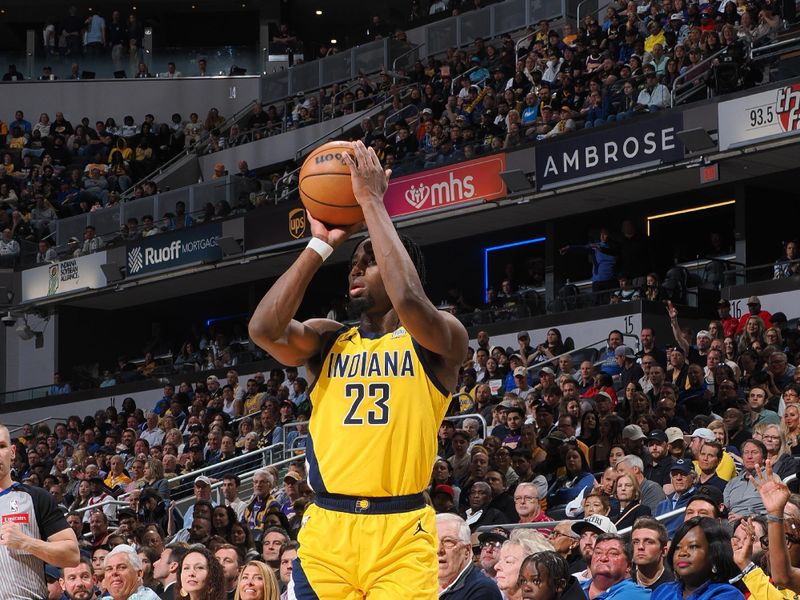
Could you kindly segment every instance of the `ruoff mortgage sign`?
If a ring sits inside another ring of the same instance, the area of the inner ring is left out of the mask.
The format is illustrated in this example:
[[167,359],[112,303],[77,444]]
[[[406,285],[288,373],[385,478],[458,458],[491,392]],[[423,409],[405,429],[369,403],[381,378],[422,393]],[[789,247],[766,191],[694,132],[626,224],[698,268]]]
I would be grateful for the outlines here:
[[213,261],[222,259],[223,254],[217,242],[222,235],[222,223],[212,223],[212,224],[184,229],[178,231],[160,234],[142,239],[127,245],[127,269],[129,277],[139,276],[202,261]]

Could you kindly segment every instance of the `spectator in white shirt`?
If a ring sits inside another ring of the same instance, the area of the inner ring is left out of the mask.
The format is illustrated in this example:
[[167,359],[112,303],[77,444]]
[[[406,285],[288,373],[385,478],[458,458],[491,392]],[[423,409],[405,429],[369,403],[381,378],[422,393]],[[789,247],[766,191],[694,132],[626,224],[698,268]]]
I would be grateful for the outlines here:
[[646,77],[645,87],[640,93],[637,100],[637,110],[642,112],[646,111],[653,112],[666,108],[670,106],[671,98],[669,90],[662,84],[658,83],[658,79],[655,72],[649,72]]
[[0,266],[13,267],[14,263],[20,254],[20,245],[14,238],[13,240],[11,229],[7,228],[2,231],[2,235],[0,238]]

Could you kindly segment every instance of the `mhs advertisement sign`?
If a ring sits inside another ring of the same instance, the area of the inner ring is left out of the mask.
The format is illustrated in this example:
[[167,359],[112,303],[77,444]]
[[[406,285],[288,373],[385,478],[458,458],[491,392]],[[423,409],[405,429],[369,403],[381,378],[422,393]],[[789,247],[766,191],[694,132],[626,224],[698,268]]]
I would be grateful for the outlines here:
[[[414,214],[420,214],[456,204],[480,200],[493,200],[507,196],[507,188],[499,173],[505,170],[505,155],[499,154],[467,162],[454,164],[410,175],[395,178],[391,180],[384,198],[386,208],[392,218]],[[275,207],[267,207],[249,214],[245,219],[245,248],[249,250],[280,245],[307,238],[311,235],[304,209],[298,199]]]
[[128,276],[139,276],[202,261],[214,261],[222,259],[223,254],[218,245],[218,241],[222,234],[222,223],[214,223],[144,238],[127,246],[127,266]]
[[720,103],[718,107],[719,137],[719,150],[723,151],[730,148],[775,137],[781,137],[797,134],[800,129],[800,82],[782,87]]
[[499,154],[466,162],[453,164],[411,175],[396,178],[391,180],[384,198],[384,202],[391,217],[396,217],[422,213],[460,203],[481,200],[494,200],[507,196],[507,188],[500,174],[505,168],[505,155]]
[[683,119],[681,114],[672,114],[653,118],[645,119],[598,128],[587,134],[546,141],[536,146],[535,153],[537,191],[608,176],[617,173],[666,162],[678,161],[684,157],[684,147],[675,134],[683,129]]
[[26,270],[22,272],[22,301],[24,302],[41,298],[60,295],[82,289],[97,289],[107,286],[107,280],[101,268],[107,261],[105,250],[96,253],[65,260]]

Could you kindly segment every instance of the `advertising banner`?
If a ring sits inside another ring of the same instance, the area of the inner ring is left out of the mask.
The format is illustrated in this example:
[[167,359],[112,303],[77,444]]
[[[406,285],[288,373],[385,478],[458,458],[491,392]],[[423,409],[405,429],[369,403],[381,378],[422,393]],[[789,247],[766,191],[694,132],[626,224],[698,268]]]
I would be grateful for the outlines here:
[[536,187],[539,191],[558,187],[570,183],[576,183],[609,176],[618,173],[661,163],[681,160],[684,156],[683,144],[674,135],[683,129],[682,113],[664,115],[654,118],[638,119],[629,123],[623,122],[594,129],[589,133],[546,140],[535,147]]
[[718,110],[719,150],[723,151],[733,147],[773,137],[780,137],[796,134],[800,129],[800,82],[782,87],[719,103]]
[[97,289],[107,286],[107,280],[100,266],[106,263],[106,251],[99,252],[57,262],[26,270],[22,272],[22,302],[68,293],[85,288]]
[[198,226],[148,237],[129,243],[126,249],[128,277],[140,276],[201,261],[214,261],[222,259],[223,254],[218,244],[222,231],[222,223],[210,223],[212,224]]
[[[507,188],[500,174],[505,168],[505,154],[498,154],[466,162],[451,164],[442,167],[391,179],[384,200],[387,210],[392,218],[414,214],[420,214],[433,210],[461,203],[479,200],[493,200],[507,196]],[[282,244],[309,237],[310,231],[303,206],[298,199],[277,206],[265,208],[250,214],[245,219],[245,246],[247,250]]]
[[392,218],[413,214],[418,214],[460,203],[481,200],[495,200],[507,195],[507,186],[499,174],[505,170],[505,154],[499,154],[464,162],[451,164],[431,170],[392,179],[383,200]]

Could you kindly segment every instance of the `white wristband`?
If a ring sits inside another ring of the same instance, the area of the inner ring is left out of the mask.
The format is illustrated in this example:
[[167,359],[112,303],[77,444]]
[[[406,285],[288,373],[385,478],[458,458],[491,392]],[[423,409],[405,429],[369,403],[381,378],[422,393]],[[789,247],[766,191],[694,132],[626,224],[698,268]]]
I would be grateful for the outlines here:
[[321,258],[323,262],[334,252],[334,248],[327,243],[320,239],[313,236],[308,243],[307,248],[312,250],[318,254]]

